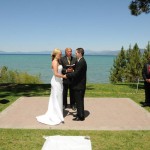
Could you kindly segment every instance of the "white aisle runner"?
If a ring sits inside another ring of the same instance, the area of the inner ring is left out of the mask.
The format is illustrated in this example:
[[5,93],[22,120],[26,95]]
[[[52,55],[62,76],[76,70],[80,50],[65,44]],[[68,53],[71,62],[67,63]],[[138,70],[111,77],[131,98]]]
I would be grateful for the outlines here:
[[46,140],[42,148],[42,150],[92,150],[91,145],[90,137],[84,136],[62,136],[56,135],[58,136],[50,136],[44,137]]

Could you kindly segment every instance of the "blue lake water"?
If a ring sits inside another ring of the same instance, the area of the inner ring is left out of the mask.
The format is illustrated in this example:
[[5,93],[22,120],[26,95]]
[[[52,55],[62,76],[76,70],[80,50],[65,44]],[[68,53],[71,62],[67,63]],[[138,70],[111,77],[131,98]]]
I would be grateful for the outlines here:
[[[32,75],[40,75],[43,82],[46,83],[50,83],[50,80],[52,76],[51,63],[51,56],[49,55],[30,54],[1,54],[0,57],[0,67],[5,66],[6,66],[11,70],[15,70],[23,72],[26,72]],[[102,55],[98,55],[96,56],[85,56],[85,58],[87,62],[87,82],[90,83],[109,83],[110,68],[113,66],[113,62],[116,57],[117,56]]]

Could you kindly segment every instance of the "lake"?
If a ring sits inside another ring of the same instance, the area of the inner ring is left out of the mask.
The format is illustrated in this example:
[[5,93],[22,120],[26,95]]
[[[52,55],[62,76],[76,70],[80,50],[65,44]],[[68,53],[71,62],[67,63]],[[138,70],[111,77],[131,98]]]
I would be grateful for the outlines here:
[[[51,62],[51,55],[43,54],[0,54],[0,67],[5,66],[7,66],[9,70],[15,70],[23,72],[26,72],[32,75],[40,75],[43,82],[46,83],[50,83],[51,77],[52,77]],[[103,55],[98,55],[94,56],[88,55],[89,56],[84,56],[87,62],[87,82],[90,83],[109,83],[109,80],[110,70],[113,65],[113,62],[116,57],[117,56]]]

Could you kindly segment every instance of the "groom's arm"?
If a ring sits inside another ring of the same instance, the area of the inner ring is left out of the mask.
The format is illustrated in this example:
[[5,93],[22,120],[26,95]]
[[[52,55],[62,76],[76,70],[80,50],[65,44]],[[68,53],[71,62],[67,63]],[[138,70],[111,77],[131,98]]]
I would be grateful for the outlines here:
[[78,63],[75,68],[74,72],[66,74],[67,78],[77,78],[83,70],[84,66],[84,62],[80,63]]

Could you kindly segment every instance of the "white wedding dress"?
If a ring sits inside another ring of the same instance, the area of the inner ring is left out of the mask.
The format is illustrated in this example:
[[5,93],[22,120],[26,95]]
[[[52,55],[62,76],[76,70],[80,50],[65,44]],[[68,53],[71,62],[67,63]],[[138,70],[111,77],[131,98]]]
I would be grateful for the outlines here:
[[[43,115],[39,116],[36,117],[37,121],[40,121],[38,122],[43,123],[49,125],[56,125],[62,123],[60,122],[64,122],[63,113],[63,99],[62,95],[63,89],[62,78],[59,78],[53,75],[52,79],[51,80],[51,94],[49,100],[48,108],[47,112]],[[58,68],[58,73],[61,73],[62,69],[62,65],[59,65]]]

